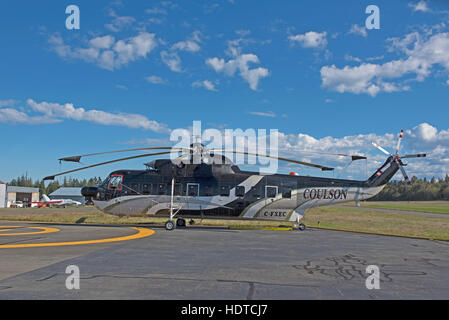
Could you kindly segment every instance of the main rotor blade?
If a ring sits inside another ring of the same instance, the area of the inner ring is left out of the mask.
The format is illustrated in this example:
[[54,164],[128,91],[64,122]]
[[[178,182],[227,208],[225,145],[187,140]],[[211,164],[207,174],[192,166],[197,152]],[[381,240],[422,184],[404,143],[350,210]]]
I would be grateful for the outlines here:
[[191,149],[192,148],[171,147],[146,147],[142,148],[138,148],[126,149],[112,151],[96,153],[82,155],[66,157],[57,160],[60,160],[58,161],[75,162],[80,162],[81,158],[84,157],[88,157],[92,156],[108,154],[124,152],[140,151],[149,150],[171,150],[186,151],[190,151]]
[[386,154],[390,156],[394,156],[393,155],[380,146],[374,142],[372,142],[373,145],[381,151]]
[[[338,153],[331,153],[315,151],[299,150],[294,150],[295,152],[302,153],[320,154],[325,155],[338,156],[349,157],[354,161],[358,160],[367,159],[367,157],[359,155],[350,155]],[[221,149],[212,149],[208,151],[211,152],[219,152],[223,150]]]
[[335,168],[327,167],[311,163],[299,161],[281,157],[276,157],[263,154],[254,153],[242,152],[231,150],[216,150],[216,152],[243,154],[253,156],[270,158],[288,162],[304,165],[321,169],[323,171],[331,171]]
[[44,178],[43,180],[54,180],[55,177],[83,170],[90,168],[96,167],[112,163],[123,161],[140,158],[158,155],[168,154],[172,153],[170,152],[165,151],[165,152],[152,153],[128,157],[109,161],[95,164],[76,169],[55,174],[56,175],[49,176]]
[[399,161],[396,160],[397,164],[398,164],[403,176],[404,176],[404,180],[408,183],[406,184],[410,184],[409,178],[408,177],[403,167],[399,162]]
[[401,130],[401,133],[399,135],[398,141],[396,149],[396,157],[399,153],[399,150],[401,142],[403,136],[404,130]]
[[424,154],[416,154],[412,155],[406,155],[398,158],[401,158],[399,159],[410,158],[414,158],[425,157],[428,155]]

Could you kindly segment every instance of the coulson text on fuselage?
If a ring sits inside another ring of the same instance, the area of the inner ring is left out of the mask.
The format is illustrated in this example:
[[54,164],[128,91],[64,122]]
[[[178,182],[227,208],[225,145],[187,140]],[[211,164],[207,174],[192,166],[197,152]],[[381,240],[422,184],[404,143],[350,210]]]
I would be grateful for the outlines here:
[[306,199],[343,199],[347,199],[347,190],[339,189],[305,189],[303,195],[305,200]]

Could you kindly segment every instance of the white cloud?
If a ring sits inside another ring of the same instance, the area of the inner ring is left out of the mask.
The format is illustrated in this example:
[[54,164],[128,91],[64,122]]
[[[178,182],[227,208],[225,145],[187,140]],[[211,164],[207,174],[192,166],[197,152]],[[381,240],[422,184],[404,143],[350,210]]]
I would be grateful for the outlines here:
[[89,41],[90,42],[90,46],[91,48],[100,49],[110,49],[115,42],[115,38],[113,36],[107,35],[108,36],[98,37],[94,38]]
[[118,84],[117,83],[116,88],[126,91],[129,90],[127,89],[129,88],[124,85]]
[[[386,160],[386,156],[371,145],[372,140],[394,154],[398,137],[397,133],[376,134],[372,133],[340,137],[329,137],[317,138],[303,133],[293,134],[287,134],[280,132],[279,137],[279,154],[286,157],[335,167],[337,172],[345,167],[351,161],[347,157],[325,156],[326,155],[308,153],[303,151],[312,151],[352,155],[364,155],[368,157],[368,161],[355,161],[345,173],[362,179],[366,179],[366,168],[369,176]],[[406,159],[403,161],[409,164],[404,168],[410,176],[416,175],[422,177],[443,176],[449,172],[449,130],[439,130],[426,122],[405,131],[399,155],[422,153],[427,153],[427,158],[413,159]],[[307,169],[296,165],[295,170],[300,172]],[[400,172],[395,178],[402,179]],[[318,173],[309,170],[308,173]]]
[[233,76],[238,70],[240,76],[247,82],[252,90],[257,90],[260,79],[264,78],[269,76],[269,70],[261,67],[250,69],[249,64],[253,63],[257,64],[260,63],[259,58],[254,54],[241,54],[239,48],[234,47],[231,45],[228,51],[234,58],[226,62],[222,57],[221,59],[216,57],[207,59],[205,64],[213,69],[218,73],[224,72],[223,73],[228,76]]
[[267,112],[260,112],[254,111],[256,112],[250,112],[248,113],[254,115],[258,116],[267,117],[275,118],[276,116],[276,114],[275,113],[271,111]]
[[323,48],[327,46],[327,42],[326,35],[327,37],[327,32],[321,32],[321,33],[313,31],[311,31],[304,34],[293,35],[288,37],[289,41],[293,43],[298,43],[304,48]]
[[30,116],[25,113],[12,108],[0,108],[0,123],[21,124],[25,124],[36,125],[52,123],[61,122],[61,120],[52,118],[45,116]]
[[76,108],[73,104],[69,103],[63,104],[43,102],[38,103],[31,99],[27,99],[27,104],[33,111],[42,115],[42,116],[31,117],[27,114],[13,109],[0,109],[0,121],[4,122],[21,123],[32,123],[42,121],[39,123],[46,123],[59,122],[65,119],[80,121],[84,121],[104,125],[122,126],[130,128],[149,130],[157,132],[170,132],[166,125],[149,119],[145,116],[139,114],[119,113],[111,113],[93,109],[87,110],[83,108]]
[[[416,33],[412,33],[401,39],[389,39],[392,43],[392,48],[399,50],[406,54],[406,58],[387,62],[383,64],[362,63],[361,65],[352,67],[348,65],[341,69],[334,65],[321,67],[322,86],[331,90],[342,93],[347,92],[358,94],[363,93],[368,94],[374,97],[380,92],[392,92],[409,90],[410,86],[399,83],[387,82],[386,79],[396,79],[401,78],[407,75],[415,76],[415,81],[422,81],[430,75],[434,65],[439,65],[449,72],[449,33],[442,33],[434,35],[427,39],[422,39],[420,35]],[[409,47],[413,44],[412,48]]]
[[344,59],[348,61],[352,61],[359,62],[359,63],[363,61],[360,58],[351,56],[352,55],[345,54]]
[[409,7],[413,9],[412,10],[416,12],[416,11],[425,12],[429,12],[430,10],[427,5],[427,2],[422,0],[416,3],[409,3]]
[[182,72],[181,64],[181,60],[179,56],[176,52],[171,52],[163,51],[160,53],[163,63],[167,65],[171,71],[178,72]]
[[147,81],[153,84],[165,84],[166,82],[165,80],[160,77],[153,75],[151,76],[149,76],[145,78]]
[[112,23],[106,24],[105,23],[105,27],[109,30],[113,32],[118,32],[125,28],[129,26],[136,21],[135,18],[128,16],[118,16],[113,9],[109,9],[109,16],[113,18]]
[[190,40],[185,40],[187,41],[181,41],[174,44],[171,49],[174,50],[178,50],[192,52],[196,52],[200,50],[200,46],[194,41]]
[[141,32],[136,36],[116,41],[114,37],[109,35],[93,38],[88,42],[89,46],[86,48],[72,48],[68,45],[66,45],[60,35],[54,35],[50,37],[49,42],[52,46],[52,48],[60,57],[68,59],[80,59],[87,62],[95,64],[102,68],[112,71],[139,59],[143,59],[158,45],[154,34],[145,32]]
[[11,106],[13,106],[19,102],[13,99],[9,99],[7,100],[0,100],[0,107]]
[[162,8],[154,7],[155,8],[150,8],[145,10],[145,13],[150,14],[161,14],[165,15],[167,14],[167,10]]
[[363,37],[367,37],[367,35],[368,35],[365,27],[354,24],[355,25],[352,25],[348,33],[358,35]]
[[192,87],[197,88],[201,87],[207,89],[205,90],[214,91],[218,91],[215,86],[214,83],[208,80],[203,80],[205,81],[196,81],[192,83]]
[[151,24],[161,24],[165,21],[164,20],[160,18],[156,18],[152,17],[154,18],[149,18],[147,21]]

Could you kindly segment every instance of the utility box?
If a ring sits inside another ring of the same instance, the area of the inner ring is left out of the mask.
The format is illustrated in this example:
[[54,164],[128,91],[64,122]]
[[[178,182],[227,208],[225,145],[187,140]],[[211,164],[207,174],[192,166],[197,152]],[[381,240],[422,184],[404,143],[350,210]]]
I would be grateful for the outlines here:
[[0,208],[5,208],[6,206],[6,194],[7,196],[6,189],[6,184],[0,181]]

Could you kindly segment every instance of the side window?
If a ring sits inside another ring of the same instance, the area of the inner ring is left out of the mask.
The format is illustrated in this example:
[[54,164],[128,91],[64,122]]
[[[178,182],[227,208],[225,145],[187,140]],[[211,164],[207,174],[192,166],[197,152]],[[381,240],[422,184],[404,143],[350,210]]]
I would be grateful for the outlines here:
[[236,186],[235,191],[235,196],[240,197],[244,197],[245,193],[245,187],[243,186]]
[[174,195],[178,196],[182,195],[182,185],[178,183],[175,183],[174,188]]
[[192,183],[188,183],[190,184],[187,184],[187,192],[188,196],[198,196],[199,194],[199,184]]
[[284,188],[282,195],[282,198],[286,198],[290,199],[291,197],[291,193],[292,193],[291,189],[287,188]]
[[145,195],[151,194],[151,189],[152,185],[150,184],[143,184],[143,188],[142,193]]
[[166,186],[168,185],[164,184],[158,184],[158,194],[161,195],[165,195],[167,190]]
[[273,186],[266,186],[266,197],[269,198],[275,198],[277,193],[277,187]]
[[123,175],[112,175],[108,187],[109,190],[122,190],[122,187]]
[[230,195],[230,191],[229,186],[220,186],[220,196],[228,196]]

